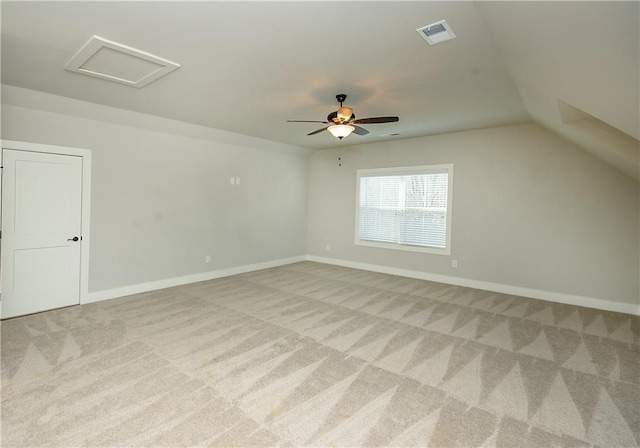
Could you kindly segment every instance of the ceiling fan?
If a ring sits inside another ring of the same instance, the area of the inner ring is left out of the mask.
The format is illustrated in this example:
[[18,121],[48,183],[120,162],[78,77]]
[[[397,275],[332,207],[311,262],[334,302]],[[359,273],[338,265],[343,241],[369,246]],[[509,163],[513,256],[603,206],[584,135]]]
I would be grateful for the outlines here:
[[340,140],[349,135],[353,132],[358,135],[367,135],[369,131],[357,125],[360,124],[374,124],[398,122],[400,118],[395,116],[385,117],[376,117],[356,119],[352,109],[348,107],[344,107],[343,103],[348,96],[345,94],[339,94],[335,96],[340,105],[339,109],[329,114],[326,121],[289,120],[286,122],[321,123],[329,125],[306,135],[314,135],[327,130],[334,136]]

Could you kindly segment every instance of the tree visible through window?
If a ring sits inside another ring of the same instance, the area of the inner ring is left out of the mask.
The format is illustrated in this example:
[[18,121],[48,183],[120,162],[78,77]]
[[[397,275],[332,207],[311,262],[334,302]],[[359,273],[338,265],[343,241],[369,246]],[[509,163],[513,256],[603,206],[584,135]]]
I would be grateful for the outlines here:
[[437,253],[449,253],[451,185],[453,165],[430,166],[368,170],[358,170],[359,191],[358,206],[357,244],[380,246]]

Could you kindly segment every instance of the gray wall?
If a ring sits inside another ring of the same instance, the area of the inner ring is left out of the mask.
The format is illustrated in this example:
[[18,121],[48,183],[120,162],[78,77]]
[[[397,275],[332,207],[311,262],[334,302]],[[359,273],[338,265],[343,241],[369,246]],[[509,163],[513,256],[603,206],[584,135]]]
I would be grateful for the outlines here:
[[[90,148],[93,155],[92,204],[92,232],[89,288],[92,292],[308,254],[479,281],[628,303],[639,303],[639,184],[541,127],[529,124],[348,147],[342,150],[343,167],[337,167],[337,151],[317,151],[309,158],[306,150],[159,118],[5,86],[2,101],[2,139]],[[354,246],[355,198],[355,170],[361,168],[420,165],[435,163],[455,163],[451,257]],[[239,187],[228,184],[231,176],[242,178]],[[212,255],[212,264],[204,264],[205,255]],[[451,259],[458,259],[459,268],[451,268]]]
[[[639,191],[637,182],[535,124],[519,125],[348,147],[342,150],[342,167],[337,166],[337,150],[316,151],[310,161],[308,254],[312,255],[506,285],[627,303],[639,303]],[[356,169],[434,164],[454,163],[452,234],[452,255],[444,256],[358,246],[354,245]],[[458,269],[451,268],[451,259],[458,259]]]
[[[74,102],[74,113],[88,116],[103,115],[105,120],[93,120],[4,103],[2,109],[2,139],[86,148],[92,150],[91,242],[89,292],[97,291],[302,255],[306,254],[308,152],[302,149],[274,147],[273,143],[263,143],[267,150],[254,148],[255,140],[229,135],[214,135],[224,142],[135,127],[137,120],[153,127],[175,127],[187,134],[207,131],[148,116],[141,116],[86,103]],[[42,108],[54,109],[70,104],[68,99],[7,88],[7,100],[19,103],[21,99],[42,100]],[[128,115],[133,126],[110,123],[107,119],[119,120]],[[240,185],[230,186],[231,176],[241,178]],[[205,264],[205,255],[211,255],[212,263]]]

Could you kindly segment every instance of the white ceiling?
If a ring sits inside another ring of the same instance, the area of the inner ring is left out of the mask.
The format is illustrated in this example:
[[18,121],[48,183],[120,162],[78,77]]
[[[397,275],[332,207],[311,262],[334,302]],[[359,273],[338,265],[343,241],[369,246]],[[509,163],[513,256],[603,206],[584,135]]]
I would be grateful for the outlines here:
[[[639,98],[639,59],[638,2],[281,2],[2,2],[2,83],[169,118],[284,143],[317,149],[525,122],[533,120],[565,136],[631,176],[638,178]],[[66,71],[63,66],[93,34],[178,62],[181,68],[142,89],[138,89]],[[322,120],[336,108],[335,94],[347,93],[347,102],[358,117],[398,115],[400,122],[365,126],[371,133],[366,136],[353,135],[340,142],[326,132],[305,136],[322,125],[285,122],[289,119]],[[431,47],[414,31],[418,28],[445,18],[458,38]],[[557,100],[564,101],[580,120],[572,121],[561,115]]]

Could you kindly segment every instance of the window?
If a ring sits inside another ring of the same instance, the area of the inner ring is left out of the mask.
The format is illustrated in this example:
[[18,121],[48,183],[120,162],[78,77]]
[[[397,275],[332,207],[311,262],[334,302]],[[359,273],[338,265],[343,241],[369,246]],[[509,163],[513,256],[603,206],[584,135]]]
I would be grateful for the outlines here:
[[359,245],[450,255],[451,203],[453,172],[453,164],[424,166],[358,170],[357,175],[358,188],[357,201],[356,234],[355,243]]

